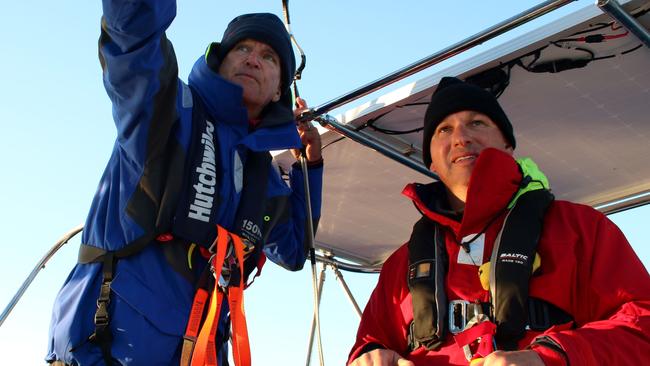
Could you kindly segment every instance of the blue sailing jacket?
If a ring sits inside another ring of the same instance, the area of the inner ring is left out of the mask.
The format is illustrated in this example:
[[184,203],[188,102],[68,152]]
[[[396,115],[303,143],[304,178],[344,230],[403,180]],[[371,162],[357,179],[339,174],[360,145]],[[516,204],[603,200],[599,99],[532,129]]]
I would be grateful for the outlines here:
[[[186,84],[178,78],[178,70],[172,46],[164,32],[175,16],[176,5],[174,0],[104,0],[100,52],[104,84],[113,105],[113,115],[117,129],[117,138],[107,166],[101,179],[88,216],[82,238],[82,244],[104,251],[117,251],[135,243],[148,243],[137,254],[119,259],[115,267],[109,308],[113,358],[123,365],[159,365],[178,364],[182,340],[196,284],[171,267],[164,245],[154,240],[159,234],[167,233],[205,247],[210,245],[215,223],[233,231],[235,214],[241,198],[244,167],[248,151],[258,152],[300,147],[300,141],[291,112],[271,102],[258,128],[250,132],[247,113],[243,106],[241,88],[223,79],[207,66],[204,56],[197,60]],[[61,360],[69,364],[91,365],[104,364],[100,347],[86,340],[95,331],[94,318],[102,275],[102,263],[78,263],[69,275],[55,301],[50,329],[50,343],[46,361]],[[264,254],[274,262],[290,270],[300,270],[304,263],[306,218],[302,170],[294,168],[289,174],[289,186],[282,178],[275,164],[269,171],[267,179],[264,236]],[[322,165],[309,168],[310,192],[314,223],[320,217],[322,174]],[[217,338],[219,359],[226,358],[227,306],[223,306]]]

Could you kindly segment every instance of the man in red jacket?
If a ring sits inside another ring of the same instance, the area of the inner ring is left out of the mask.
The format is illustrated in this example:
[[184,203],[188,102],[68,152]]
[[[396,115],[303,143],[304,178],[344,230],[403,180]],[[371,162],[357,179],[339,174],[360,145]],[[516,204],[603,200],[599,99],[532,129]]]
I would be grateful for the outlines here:
[[587,206],[552,199],[546,178],[530,159],[513,159],[516,143],[511,123],[494,97],[486,91],[454,78],[443,78],[433,96],[424,120],[423,160],[440,178],[440,182],[408,185],[402,192],[413,201],[423,217],[415,225],[409,242],[392,254],[385,263],[377,285],[365,309],[354,345],[349,356],[349,365],[499,365],[629,365],[647,362],[650,354],[650,276],[619,229],[601,213]]

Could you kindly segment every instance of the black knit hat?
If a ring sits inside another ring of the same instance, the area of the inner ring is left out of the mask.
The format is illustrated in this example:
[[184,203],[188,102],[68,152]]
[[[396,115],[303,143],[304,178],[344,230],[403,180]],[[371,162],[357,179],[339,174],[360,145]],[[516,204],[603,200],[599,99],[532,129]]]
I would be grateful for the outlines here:
[[269,13],[253,13],[241,15],[233,19],[229,24],[224,33],[220,43],[213,43],[209,48],[206,54],[207,62],[211,69],[217,72],[220,64],[230,50],[239,42],[245,39],[252,39],[267,44],[273,48],[280,58],[281,76],[281,88],[284,95],[287,92],[293,80],[296,66],[295,57],[292,47],[290,37],[283,23],[276,15]]
[[430,143],[436,128],[446,116],[464,110],[469,110],[479,112],[488,116],[498,126],[504,137],[514,150],[516,143],[512,126],[508,118],[496,99],[491,93],[477,86],[465,82],[455,77],[443,77],[440,82],[432,97],[425,114],[422,149],[423,155],[423,162],[427,168],[431,166]]

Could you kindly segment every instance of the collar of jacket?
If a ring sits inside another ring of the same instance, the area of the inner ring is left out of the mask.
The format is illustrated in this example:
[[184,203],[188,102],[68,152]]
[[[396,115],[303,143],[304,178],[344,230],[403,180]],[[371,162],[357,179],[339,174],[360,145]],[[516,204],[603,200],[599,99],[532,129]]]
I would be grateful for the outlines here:
[[280,150],[301,147],[301,142],[296,128],[292,110],[286,106],[286,100],[280,102],[270,103],[264,111],[260,123],[255,126],[254,130],[248,133],[249,127],[247,111],[242,102],[242,91],[241,87],[222,78],[219,74],[210,69],[203,56],[196,61],[188,78],[188,83],[199,96],[203,102],[207,113],[220,123],[225,123],[242,132],[243,138],[239,143],[254,151]]
[[518,190],[522,177],[519,167],[512,156],[497,149],[490,148],[482,151],[477,160],[470,181],[465,209],[461,222],[453,219],[453,212],[446,209],[446,191],[442,182],[435,182],[428,184],[410,183],[404,189],[402,194],[410,198],[421,212],[431,219],[451,229],[459,241],[465,236],[480,232],[484,227],[486,222],[503,211]]

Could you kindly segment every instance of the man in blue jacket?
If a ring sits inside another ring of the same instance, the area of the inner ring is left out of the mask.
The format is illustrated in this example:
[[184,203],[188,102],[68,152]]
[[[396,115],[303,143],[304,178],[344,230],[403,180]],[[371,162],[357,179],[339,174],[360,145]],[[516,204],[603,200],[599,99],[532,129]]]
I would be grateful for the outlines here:
[[[213,343],[219,365],[227,364],[227,345],[229,326],[228,286],[242,287],[250,274],[260,269],[265,257],[290,270],[301,270],[305,260],[307,223],[302,171],[297,163],[289,173],[289,185],[284,181],[279,168],[273,164],[269,150],[296,149],[306,145],[314,226],[320,215],[322,178],[321,142],[316,129],[304,125],[296,129],[289,88],[295,72],[295,61],[290,39],[281,21],[273,14],[250,14],[239,16],[229,24],[220,43],[213,43],[194,65],[187,84],[179,79],[174,49],[164,33],[177,13],[175,0],[104,1],[99,52],[104,84],[112,103],[118,138],[96,193],[84,229],[78,262],[55,300],[47,361],[59,365],[156,365],[179,364],[185,339],[190,339],[188,321],[198,288],[226,294],[215,320],[216,333]],[[214,268],[220,286],[209,275],[209,258],[215,254],[217,225],[232,237],[242,238],[248,254],[243,264],[232,255],[226,258],[228,269]],[[299,107],[306,108],[303,100],[298,100]]]

